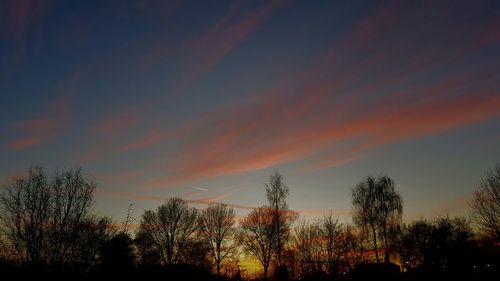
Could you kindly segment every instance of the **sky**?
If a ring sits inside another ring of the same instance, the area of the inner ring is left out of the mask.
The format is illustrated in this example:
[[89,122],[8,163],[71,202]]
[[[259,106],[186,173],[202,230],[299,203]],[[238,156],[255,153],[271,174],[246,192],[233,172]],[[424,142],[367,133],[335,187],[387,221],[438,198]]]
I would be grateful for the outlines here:
[[155,208],[170,197],[179,196],[201,209],[211,202],[223,202],[236,208],[239,216],[245,215],[251,208],[266,204],[265,183],[275,168],[283,175],[290,191],[287,205],[305,218],[315,218],[329,213],[349,221],[351,208],[351,189],[366,176],[385,174],[393,178],[404,201],[404,216],[406,220],[447,215],[466,215],[469,201],[485,171],[500,159],[500,1],[310,1],[301,0],[191,1],[114,1],[0,0],[0,183],[7,183],[33,165],[43,165],[47,171],[79,167],[98,183],[94,209],[98,214],[114,216],[117,222],[125,218],[129,204],[133,204],[132,215],[138,218],[145,209]]

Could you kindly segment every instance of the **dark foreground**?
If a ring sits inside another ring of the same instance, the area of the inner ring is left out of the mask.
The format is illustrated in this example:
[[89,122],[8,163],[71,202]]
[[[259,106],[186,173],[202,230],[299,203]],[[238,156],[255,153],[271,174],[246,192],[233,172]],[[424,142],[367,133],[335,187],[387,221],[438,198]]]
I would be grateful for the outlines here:
[[[235,280],[233,281],[246,280],[241,276],[237,275],[230,278],[218,277],[205,268],[191,265],[178,265],[161,267],[141,268],[116,268],[112,269],[96,267],[83,271],[77,268],[51,268],[31,266],[22,266],[4,263],[0,267],[0,280],[37,280],[41,281],[58,280],[82,281],[91,280],[145,281],[150,280],[175,280],[226,281]],[[500,280],[500,272],[496,269],[492,268],[476,269],[474,268],[470,270],[464,270],[460,272],[432,272],[420,271],[399,273],[393,272],[357,271],[349,273],[332,276],[321,274],[307,278],[300,278],[298,279],[270,277],[269,280],[284,281],[298,280],[305,281],[329,281],[333,280],[346,281],[371,280],[404,281],[429,281],[433,280],[452,281],[457,281],[482,280],[487,281]]]

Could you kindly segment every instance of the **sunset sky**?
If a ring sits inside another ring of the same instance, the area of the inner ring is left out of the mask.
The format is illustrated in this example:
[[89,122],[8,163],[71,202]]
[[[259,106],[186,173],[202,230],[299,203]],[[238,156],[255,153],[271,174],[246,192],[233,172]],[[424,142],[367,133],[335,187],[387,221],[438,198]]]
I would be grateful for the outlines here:
[[162,203],[167,197],[181,196],[201,208],[209,202],[224,202],[238,208],[238,215],[245,215],[250,208],[266,203],[264,184],[275,168],[282,172],[290,189],[289,206],[305,217],[313,218],[331,212],[348,220],[351,206],[350,189],[365,176],[385,173],[394,179],[403,198],[405,219],[467,213],[468,201],[484,172],[500,159],[500,1],[196,1],[14,1],[0,0],[0,183],[6,183],[32,165],[41,164],[50,172],[63,168],[80,167],[99,184],[95,199],[97,213],[114,216],[118,222],[126,215],[128,205],[133,203],[135,216]]

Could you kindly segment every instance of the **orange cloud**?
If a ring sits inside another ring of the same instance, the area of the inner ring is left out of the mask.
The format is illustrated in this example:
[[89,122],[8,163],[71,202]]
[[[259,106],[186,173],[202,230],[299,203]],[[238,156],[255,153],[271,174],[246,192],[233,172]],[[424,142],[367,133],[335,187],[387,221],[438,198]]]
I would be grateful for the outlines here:
[[[257,170],[290,161],[306,158],[336,142],[362,137],[367,138],[362,145],[351,152],[360,152],[391,143],[436,134],[499,117],[500,95],[486,91],[474,95],[463,96],[445,95],[439,92],[425,93],[428,97],[413,103],[400,103],[401,100],[385,101],[370,106],[370,111],[358,116],[346,117],[341,115],[334,119],[336,107],[320,116],[315,122],[307,122],[300,126],[288,128],[275,127],[286,122],[278,107],[275,114],[269,116],[253,111],[253,107],[236,109],[244,114],[228,115],[224,118],[234,123],[225,133],[202,138],[202,142],[189,145],[181,153],[182,157],[176,163],[177,169],[173,176],[157,179],[146,185],[151,188],[159,188],[168,187],[182,182],[204,178]],[[349,160],[360,156],[347,154],[341,158],[334,158],[333,164]],[[333,163],[323,159],[321,164],[325,167]],[[360,109],[358,104],[350,107],[355,111]],[[306,118],[312,112],[304,112],[302,116]],[[429,88],[441,89],[433,84]],[[253,113],[252,121],[246,119]],[[241,123],[241,131],[236,125]],[[247,116],[246,111],[252,112]]]
[[[322,169],[365,159],[376,148],[387,144],[441,133],[498,117],[498,94],[494,88],[472,87],[479,84],[489,85],[498,81],[498,73],[490,66],[482,68],[493,74],[487,75],[466,70],[454,71],[428,79],[416,79],[421,83],[414,85],[415,77],[419,77],[435,68],[439,69],[485,46],[484,42],[476,39],[488,37],[487,45],[498,43],[490,31],[466,32],[467,41],[458,32],[446,35],[455,45],[449,50],[435,51],[437,46],[431,45],[413,53],[402,52],[412,45],[412,41],[389,36],[383,40],[388,48],[374,48],[381,51],[365,54],[366,46],[381,44],[379,35],[386,35],[398,28],[394,23],[404,19],[417,20],[415,14],[402,12],[403,7],[397,2],[388,6],[383,5],[359,23],[326,53],[320,56],[316,64],[282,79],[270,88],[248,100],[235,102],[189,120],[174,130],[180,133],[172,137],[183,146],[173,155],[169,155],[172,165],[164,168],[170,171],[171,176],[158,177],[145,184],[147,188],[166,188],[185,182],[205,178],[252,171],[293,161],[307,159],[311,162],[305,169]],[[232,14],[223,19],[204,35],[192,40],[187,49],[194,52],[201,70],[210,68],[214,61],[219,61],[249,33],[268,17],[276,4],[269,4],[256,13],[243,18],[233,26],[229,24]],[[116,150],[143,148],[160,143],[162,134],[153,133]],[[327,150],[334,144],[362,139],[361,143],[357,142],[332,156]],[[390,69],[380,74],[378,70],[387,62],[395,61],[401,64],[401,68]],[[198,74],[194,72],[182,80],[191,83]],[[199,46],[207,47],[202,53],[196,53]],[[217,47],[215,51],[211,52],[211,46]],[[439,16],[431,12],[430,17]],[[353,62],[347,64],[346,57]],[[216,45],[223,41],[225,46]]]

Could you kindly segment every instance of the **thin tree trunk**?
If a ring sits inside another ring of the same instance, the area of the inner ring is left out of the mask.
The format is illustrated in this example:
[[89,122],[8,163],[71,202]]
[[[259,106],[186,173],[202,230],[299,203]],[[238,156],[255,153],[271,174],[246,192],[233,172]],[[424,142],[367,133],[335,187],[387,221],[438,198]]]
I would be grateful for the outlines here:
[[390,261],[390,256],[388,244],[387,237],[387,228],[385,223],[383,224],[384,244],[385,248],[384,257],[384,262],[389,263]]
[[372,229],[374,241],[374,246],[376,257],[377,263],[380,263],[380,259],[379,258],[377,242],[376,231],[374,225],[372,225]]

